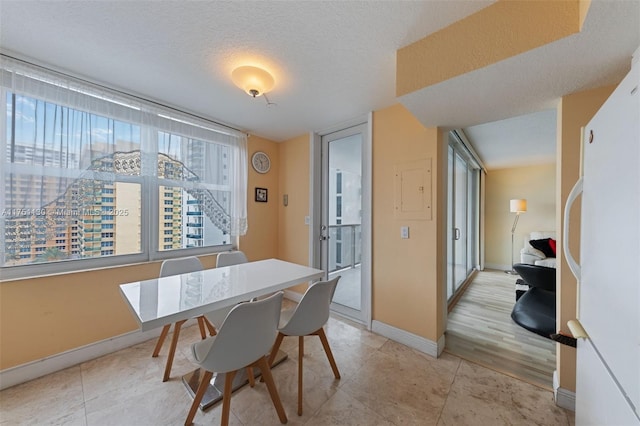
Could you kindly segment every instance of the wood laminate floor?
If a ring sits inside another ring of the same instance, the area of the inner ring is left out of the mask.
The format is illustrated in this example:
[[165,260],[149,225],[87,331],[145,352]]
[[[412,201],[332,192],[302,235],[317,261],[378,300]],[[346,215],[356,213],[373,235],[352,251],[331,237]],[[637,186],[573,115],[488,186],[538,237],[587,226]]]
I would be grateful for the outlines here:
[[552,376],[556,366],[556,344],[551,339],[546,339],[526,330],[514,323],[510,316],[515,300],[515,292],[514,288],[516,277],[500,271],[487,270],[478,273],[449,315],[446,334],[446,351],[460,357],[547,389],[552,389]]

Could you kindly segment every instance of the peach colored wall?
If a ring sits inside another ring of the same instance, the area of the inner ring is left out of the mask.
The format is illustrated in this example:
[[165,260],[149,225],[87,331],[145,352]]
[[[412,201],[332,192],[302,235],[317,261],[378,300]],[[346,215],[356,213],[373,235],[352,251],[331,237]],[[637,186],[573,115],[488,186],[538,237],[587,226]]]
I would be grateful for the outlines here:
[[[280,158],[279,179],[280,195],[277,201],[279,210],[279,233],[278,256],[281,259],[309,266],[309,225],[305,225],[305,217],[310,214],[309,210],[310,196],[309,192],[310,184],[310,152],[309,135],[307,134],[283,142],[278,145]],[[307,284],[294,287],[293,290],[303,293]],[[288,195],[288,207],[283,205],[282,198],[284,194]]]
[[576,0],[554,1],[519,1],[505,0],[496,2],[440,30],[397,51],[396,90],[397,97],[484,67],[576,33],[580,31],[583,19],[588,10],[589,2]]
[[[560,238],[563,226],[562,221],[564,211],[564,207],[570,191],[579,177],[581,134],[581,128],[586,125],[615,88],[615,85],[567,95],[563,97],[558,107],[557,130],[557,170],[556,211],[557,231],[559,238],[558,243],[561,248],[562,242]],[[571,272],[560,250],[558,256],[557,281],[558,285],[557,322],[561,330],[568,332],[567,321],[576,318],[577,282]],[[557,345],[557,367],[559,375],[559,384],[561,388],[571,391],[575,391],[576,370],[576,349],[563,345]],[[579,197],[571,212],[572,225],[569,244],[573,254],[578,258],[580,238],[579,231],[580,208]]]
[[[0,287],[0,371],[5,369],[136,330],[137,325],[120,294],[119,283],[153,278],[159,275],[160,261],[142,264],[85,271],[43,277],[1,282]],[[278,144],[253,136],[249,138],[249,157],[257,150],[263,150],[270,155],[272,162],[271,172],[263,175],[257,174],[249,165],[248,180],[248,234],[240,239],[240,246],[250,260],[278,257],[278,217],[279,153]],[[269,188],[269,203],[254,203],[254,186]],[[200,257],[205,267],[215,267],[215,255]]]
[[[119,283],[147,279],[159,276],[160,262],[142,264],[4,282],[0,286],[0,370],[15,366],[126,333],[137,329],[137,324],[120,294]],[[216,261],[213,256],[202,257],[204,263],[212,268]]]
[[520,250],[523,246],[525,240],[531,231],[552,231],[556,229],[555,205],[556,177],[556,164],[552,164],[489,170],[486,176],[485,221],[485,267],[497,269],[509,269],[511,261],[511,228],[516,215],[509,212],[509,199],[523,198],[527,200],[527,212],[520,215],[514,238],[513,258],[515,263],[520,262]]
[[[248,233],[240,238],[239,247],[247,256],[250,261],[278,257],[279,223],[279,169],[280,165],[279,144],[253,135],[248,138],[248,151],[249,163],[255,151],[262,151],[269,155],[271,162],[271,170],[264,174],[258,173],[249,165],[248,174],[247,214],[248,220]],[[255,202],[255,187],[268,188],[268,203]]]
[[[444,326],[442,312],[442,266],[440,261],[444,252],[438,252],[443,238],[439,229],[438,173],[441,168],[441,151],[438,146],[441,141],[437,129],[424,127],[400,104],[373,113],[373,234],[372,313],[373,319],[436,342],[442,335]],[[425,158],[432,158],[433,220],[398,220],[394,213],[394,184],[395,166],[400,163]],[[410,226],[410,239],[400,239],[400,226]]]

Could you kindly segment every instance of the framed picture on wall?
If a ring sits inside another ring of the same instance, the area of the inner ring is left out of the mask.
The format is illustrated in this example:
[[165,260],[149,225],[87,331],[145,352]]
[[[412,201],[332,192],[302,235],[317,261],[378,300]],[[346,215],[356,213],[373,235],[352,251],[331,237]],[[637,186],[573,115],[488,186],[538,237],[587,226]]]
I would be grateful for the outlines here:
[[258,202],[267,202],[268,198],[268,190],[265,188],[260,188],[256,187],[255,190],[255,201]]

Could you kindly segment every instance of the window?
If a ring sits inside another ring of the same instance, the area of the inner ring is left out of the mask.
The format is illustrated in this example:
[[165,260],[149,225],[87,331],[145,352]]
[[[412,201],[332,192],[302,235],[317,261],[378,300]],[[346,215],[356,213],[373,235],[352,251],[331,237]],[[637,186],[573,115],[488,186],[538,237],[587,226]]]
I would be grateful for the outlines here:
[[[184,249],[193,254],[205,253],[207,247],[230,245],[233,237],[246,233],[246,136],[201,119],[102,88],[98,90],[90,84],[3,57],[0,71],[1,97],[0,128],[6,129],[2,136],[4,146],[0,146],[0,166],[4,184],[0,189],[0,235],[5,243],[0,246],[0,265],[3,275],[9,278],[83,268],[75,261],[84,262],[87,268],[123,264],[159,258],[162,251]],[[188,248],[194,244],[188,239],[187,224],[193,215],[201,217],[200,250]],[[173,235],[171,244],[166,244],[163,235]],[[107,243],[100,239],[107,235],[112,240]]]

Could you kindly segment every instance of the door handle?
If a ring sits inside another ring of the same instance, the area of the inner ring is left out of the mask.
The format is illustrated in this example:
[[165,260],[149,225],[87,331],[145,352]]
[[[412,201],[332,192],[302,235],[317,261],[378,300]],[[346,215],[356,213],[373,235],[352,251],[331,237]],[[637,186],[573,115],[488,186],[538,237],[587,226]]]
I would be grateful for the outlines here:
[[323,231],[327,230],[327,226],[325,225],[321,225],[320,228],[320,232],[319,239],[320,241],[324,241],[329,239],[329,236],[323,235]]
[[575,319],[576,320],[569,320],[567,324],[574,338],[579,339],[585,339],[589,338],[588,334],[587,334],[579,320]]
[[580,281],[581,275],[581,266],[578,264],[570,250],[569,243],[570,213],[572,206],[576,199],[583,191],[583,178],[580,177],[570,192],[566,201],[564,214],[562,242],[566,260],[571,271],[578,281]]
[[461,236],[461,232],[459,228],[454,228],[454,239],[456,240],[460,240]]

